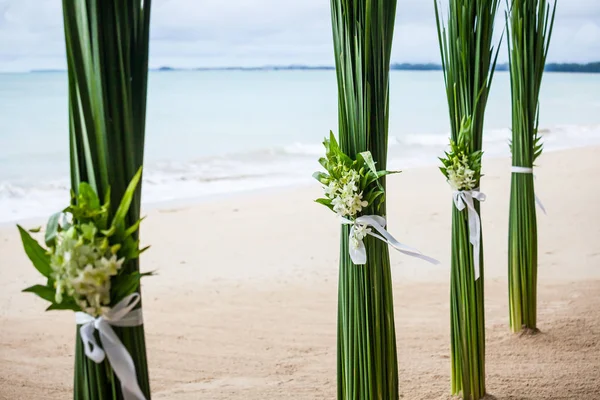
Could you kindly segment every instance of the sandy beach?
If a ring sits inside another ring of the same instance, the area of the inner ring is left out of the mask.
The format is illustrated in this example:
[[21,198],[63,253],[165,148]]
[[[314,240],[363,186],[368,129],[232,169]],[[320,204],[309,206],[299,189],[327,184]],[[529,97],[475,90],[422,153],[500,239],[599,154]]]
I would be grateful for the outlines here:
[[[260,192],[183,206],[149,210],[141,229],[143,243],[153,245],[141,258],[144,271],[157,271],[157,276],[144,279],[144,311],[153,398],[166,400],[201,399],[335,399],[336,387],[336,318],[339,224],[332,212],[311,201],[322,193],[316,182],[309,187]],[[507,260],[508,206],[510,182],[509,159],[484,159],[482,189],[488,196],[482,207],[486,286],[487,388],[491,399],[600,399],[600,184],[600,147],[590,147],[543,154],[538,163],[536,189],[549,214],[538,213],[539,239],[539,336],[511,335],[508,326]],[[436,167],[409,169],[388,180],[389,230],[400,240],[443,262],[438,267],[392,252],[401,398],[413,400],[449,399],[449,270],[451,193]],[[44,302],[19,290],[41,281],[23,253],[17,230],[13,226],[0,228],[0,400],[70,399],[75,326],[71,312],[44,312]]]

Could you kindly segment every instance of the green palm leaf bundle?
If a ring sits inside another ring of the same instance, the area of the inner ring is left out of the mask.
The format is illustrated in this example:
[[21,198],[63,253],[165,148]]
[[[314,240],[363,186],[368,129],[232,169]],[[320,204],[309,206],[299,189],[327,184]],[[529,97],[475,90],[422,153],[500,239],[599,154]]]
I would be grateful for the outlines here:
[[[338,91],[339,148],[349,166],[364,162],[364,152],[371,152],[366,157],[372,160],[382,172],[378,177],[373,164],[371,170],[377,183],[373,183],[370,201],[362,211],[366,214],[385,215],[385,172],[388,142],[389,98],[389,69],[397,0],[331,0],[333,35]],[[355,265],[349,255],[351,226],[343,225],[341,235],[338,314],[338,399],[375,399],[388,400],[398,398],[398,375],[391,275],[388,244],[371,236],[364,237],[364,246],[368,249],[366,262],[362,265]],[[331,145],[337,149],[337,144],[330,140]]]
[[141,167],[143,163],[149,46],[150,0],[99,1],[95,0],[63,0],[69,90],[70,152],[72,195],[71,206],[50,219],[46,232],[46,251],[21,228],[25,248],[32,262],[48,280],[46,284],[28,290],[51,302],[49,309],[67,309],[78,311],[75,362],[74,400],[150,399],[150,392],[144,330],[141,315],[139,263],[139,238],[141,187]]
[[533,167],[535,161],[542,151],[542,146],[538,132],[539,118],[539,94],[551,36],[556,7],[556,1],[552,8],[547,0],[510,0],[506,17],[508,38],[512,109],[512,171],[509,224],[509,295],[510,327],[513,332],[517,332],[524,328],[537,331],[537,230]]
[[[110,188],[111,204],[116,204],[125,192],[128,183],[143,163],[145,130],[148,66],[151,0],[126,0],[107,2],[92,0],[63,0],[63,5],[69,81],[71,168],[71,179],[73,188],[77,188],[79,182],[88,182],[102,199]],[[81,342],[77,340],[75,363],[75,399],[121,398],[114,376],[106,373],[105,366],[94,363],[85,356]],[[141,325],[136,327],[115,329],[133,358],[140,387],[148,400],[150,396],[144,329]],[[139,185],[125,220],[131,226],[140,219],[141,185]],[[139,271],[139,259],[133,259],[124,268],[133,271]]]
[[482,140],[485,110],[495,68],[498,53],[493,44],[494,23],[500,0],[450,0],[447,20],[445,24],[435,1],[435,10],[451,127],[451,149],[442,160],[442,170],[454,192],[454,202],[452,214],[451,273],[450,303],[451,319],[451,394],[461,394],[466,399],[479,399],[485,395],[485,340],[483,259],[479,201],[483,201],[486,197],[479,191],[481,171]]

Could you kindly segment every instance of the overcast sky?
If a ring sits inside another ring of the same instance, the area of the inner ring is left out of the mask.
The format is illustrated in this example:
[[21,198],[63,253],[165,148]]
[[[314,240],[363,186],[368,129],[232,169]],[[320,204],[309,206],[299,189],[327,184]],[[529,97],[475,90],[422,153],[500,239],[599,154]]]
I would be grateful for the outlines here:
[[[248,66],[294,64],[319,65],[333,65],[331,37],[329,0],[153,0],[150,66],[155,67],[166,65],[180,67],[213,66]],[[0,0],[0,71],[17,71],[45,68],[65,68],[61,5],[61,0]],[[549,57],[551,61],[565,61],[586,62],[600,60],[600,0],[559,0],[557,19]],[[399,0],[392,60],[396,62],[438,62],[439,58],[432,0]],[[497,30],[502,29],[502,20],[498,20]],[[506,60],[506,51],[502,51],[501,60]]]

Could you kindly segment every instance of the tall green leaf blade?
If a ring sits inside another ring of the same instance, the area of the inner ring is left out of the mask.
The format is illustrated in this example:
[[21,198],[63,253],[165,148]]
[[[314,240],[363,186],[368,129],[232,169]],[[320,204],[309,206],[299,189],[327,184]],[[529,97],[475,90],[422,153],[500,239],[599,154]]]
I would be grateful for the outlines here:
[[143,169],[139,168],[126,189],[115,213],[112,225],[117,227],[121,226],[124,222],[127,215],[130,209],[133,197],[138,187],[141,177]]

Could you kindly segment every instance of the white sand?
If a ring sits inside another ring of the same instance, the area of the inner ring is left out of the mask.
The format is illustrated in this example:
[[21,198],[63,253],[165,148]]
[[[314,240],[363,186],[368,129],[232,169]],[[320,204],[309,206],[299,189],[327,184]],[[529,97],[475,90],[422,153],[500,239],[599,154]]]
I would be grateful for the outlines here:
[[[142,241],[153,246],[141,259],[144,271],[156,270],[159,275],[145,279],[143,290],[151,378],[154,399],[331,399],[335,397],[335,337],[339,227],[334,214],[311,200],[322,194],[316,182],[312,187],[239,196],[187,207],[151,211],[142,226]],[[485,160],[482,188],[489,198],[482,206],[486,275],[487,391],[498,399],[600,399],[600,184],[600,148],[586,148],[546,154],[540,159],[536,189],[550,215],[538,214],[539,238],[539,326],[543,333],[530,338],[509,334],[507,300],[507,242],[510,163],[507,159]],[[432,167],[406,171],[389,179],[389,230],[401,241],[443,261],[438,267],[392,252],[401,390],[403,399],[447,399],[449,390],[449,320],[448,297],[451,198],[449,189],[438,169]],[[0,399],[69,399],[72,380],[74,321],[70,312],[43,313],[44,302],[19,290],[42,281],[23,253],[16,228],[0,228]]]

